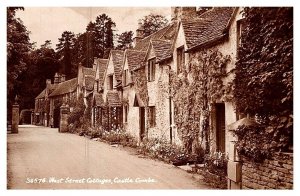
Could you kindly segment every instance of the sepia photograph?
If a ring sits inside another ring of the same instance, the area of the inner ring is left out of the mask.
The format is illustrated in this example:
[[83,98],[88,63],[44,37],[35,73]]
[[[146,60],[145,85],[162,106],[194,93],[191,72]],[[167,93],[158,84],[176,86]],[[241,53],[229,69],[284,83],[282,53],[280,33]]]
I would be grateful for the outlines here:
[[126,189],[243,190],[294,190],[293,84],[294,8],[287,6],[270,7],[232,6],[201,6],[201,2],[195,2],[195,6],[111,7],[52,7],[6,6],[6,79],[7,174],[6,188],[10,190],[31,189],[51,190],[56,189]]

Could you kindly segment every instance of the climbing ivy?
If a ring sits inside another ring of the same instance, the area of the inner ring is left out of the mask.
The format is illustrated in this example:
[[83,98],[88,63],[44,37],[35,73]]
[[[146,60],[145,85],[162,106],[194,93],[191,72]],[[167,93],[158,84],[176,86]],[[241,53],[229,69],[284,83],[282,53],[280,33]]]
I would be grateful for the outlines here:
[[[175,108],[175,121],[180,139],[181,139],[185,148],[188,153],[191,153],[198,144],[199,143],[198,139],[201,135],[202,141],[209,141],[209,115],[211,108],[211,104],[219,100],[223,100],[225,93],[225,89],[229,88],[225,85],[223,79],[227,76],[226,67],[230,60],[231,59],[229,55],[225,56],[219,51],[215,49],[200,50],[199,52],[190,54],[189,63],[182,73],[178,74],[171,72],[171,95],[173,99]],[[201,129],[202,131],[200,135],[200,115],[202,116]],[[206,150],[210,149],[207,142],[206,144]]]
[[[291,151],[293,143],[293,8],[289,7],[259,8],[254,7],[250,8],[245,8],[243,13],[244,17],[242,24],[243,29],[241,37],[241,45],[238,51],[238,57],[236,65],[236,76],[234,82],[234,98],[238,112],[248,114],[260,120],[259,124],[263,127],[256,130],[250,130],[246,127],[240,127],[235,132],[239,139],[237,145],[241,154],[255,160],[262,160],[262,158],[267,158],[266,154],[275,151]],[[249,138],[256,138],[256,140],[250,140]]]
[[[132,72],[132,80],[134,85],[135,91],[135,92],[139,94],[141,99],[143,99],[142,100],[144,104],[146,112],[147,110],[148,102],[149,98],[147,84],[147,79],[144,66],[141,68],[136,70]],[[147,119],[146,122],[150,122],[149,121],[149,117],[150,119],[148,112],[145,113]],[[149,125],[150,124],[146,123],[146,131],[148,130],[149,126]]]
[[253,115],[257,114],[262,116],[277,115],[280,113],[285,112],[292,114],[293,96],[293,8],[289,7],[279,8],[259,8],[245,8],[244,11],[243,29],[241,37],[241,45],[239,48],[239,53],[236,65],[236,74],[234,95],[238,112],[248,113]]
[[137,70],[136,70],[132,72],[132,78],[134,85],[135,90],[140,96],[146,107],[148,104],[148,99],[147,83],[147,79],[145,71],[146,70],[142,68]]

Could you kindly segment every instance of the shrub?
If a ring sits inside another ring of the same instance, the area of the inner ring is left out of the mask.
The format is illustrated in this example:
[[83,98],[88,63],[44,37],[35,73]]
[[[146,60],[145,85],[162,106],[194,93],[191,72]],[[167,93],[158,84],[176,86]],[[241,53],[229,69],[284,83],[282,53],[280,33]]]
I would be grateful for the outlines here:
[[195,163],[198,160],[192,160],[190,155],[185,152],[184,148],[180,147],[175,144],[170,144],[167,140],[163,139],[156,138],[154,139],[146,139],[140,144],[138,152],[145,155],[148,155],[153,158],[156,158],[168,161],[172,161],[174,165],[183,165],[189,162]]
[[217,175],[225,177],[226,175],[227,177],[227,164],[228,160],[225,155],[225,153],[220,152],[216,152],[212,154],[206,154],[204,158],[205,166],[206,169],[210,172]]
[[81,95],[78,100],[77,100],[70,104],[73,109],[73,111],[69,114],[68,119],[68,123],[70,124],[74,124],[70,127],[69,128],[70,132],[77,132],[74,130],[80,127],[81,127],[83,120],[84,119],[80,119],[83,117],[85,108],[83,100],[83,96]]
[[116,143],[124,145],[124,146],[135,147],[137,146],[137,142],[134,137],[133,137],[128,133],[124,130],[120,128],[114,129],[110,130],[112,131],[107,131],[101,128],[100,133],[99,131],[100,137],[101,139],[112,143]]

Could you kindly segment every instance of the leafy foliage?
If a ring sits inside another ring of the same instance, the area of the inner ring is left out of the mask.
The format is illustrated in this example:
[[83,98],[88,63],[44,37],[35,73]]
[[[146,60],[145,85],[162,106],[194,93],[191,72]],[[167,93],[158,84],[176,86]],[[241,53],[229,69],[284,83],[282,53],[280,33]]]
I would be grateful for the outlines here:
[[68,123],[71,124],[72,124],[72,129],[68,129],[70,130],[77,129],[75,128],[80,128],[80,127],[83,123],[83,119],[84,115],[85,107],[83,99],[83,95],[81,94],[78,99],[79,100],[74,100],[74,101],[70,103],[70,107],[73,107],[73,111],[69,114],[68,119]]
[[290,150],[293,143],[293,44],[293,8],[286,7],[282,8],[265,8],[244,8],[244,14],[245,18],[242,24],[243,28],[241,39],[241,45],[238,52],[239,57],[236,66],[236,77],[234,81],[234,97],[238,112],[243,113],[247,113],[258,118],[261,122],[262,127],[240,127],[235,132],[239,138],[238,145],[240,153],[255,161],[260,161],[264,158],[266,158],[275,151],[286,151]]
[[228,160],[225,155],[225,153],[219,152],[215,152],[212,154],[207,154],[204,159],[205,159],[205,166],[208,170],[210,172],[214,174],[220,175],[223,176],[227,176],[227,164]]
[[240,155],[249,160],[253,162],[261,162],[265,159],[268,159],[272,157],[274,152],[283,151],[288,151],[291,143],[292,143],[292,126],[293,122],[291,117],[283,117],[279,118],[275,118],[270,122],[269,126],[266,127],[264,123],[251,126],[247,126],[243,125],[238,127],[236,130],[232,130],[234,134],[238,137],[238,141],[236,143],[237,150]]
[[167,26],[168,22],[168,21],[165,17],[161,15],[150,14],[146,16],[142,19],[142,27],[144,30],[144,35],[145,37],[153,33],[166,26]]
[[193,149],[193,145],[197,146],[199,142],[198,142],[200,126],[200,114],[203,116],[202,129],[203,134],[201,136],[208,142],[209,124],[209,119],[208,117],[210,109],[210,103],[212,103],[223,98],[226,87],[223,83],[222,79],[226,76],[226,67],[230,60],[230,56],[224,56],[218,50],[214,49],[215,50],[204,50],[190,55],[190,61],[188,65],[181,74],[171,73],[171,95],[173,99],[175,107],[175,122],[178,130],[178,134],[183,143],[187,152],[191,153]]
[[116,48],[116,49],[121,50],[129,49],[133,47],[132,45],[133,39],[133,32],[131,31],[126,31],[124,32],[119,35],[116,36],[118,37],[117,40],[118,44]]
[[[15,17],[17,10],[24,10],[24,8],[18,7],[7,7],[7,99],[8,97],[7,106],[7,111],[10,111],[10,108],[14,101],[15,95],[19,93],[19,89],[15,85],[20,83],[19,78],[20,74],[26,70],[28,66],[26,62],[28,57],[28,54],[32,47],[32,45],[29,40],[29,32],[26,27],[20,19]],[[10,114],[9,117],[10,119]]]
[[278,114],[286,110],[292,114],[293,94],[293,8],[245,8],[244,13],[245,18],[243,24],[244,25],[241,40],[241,46],[239,49],[239,58],[236,65],[235,89],[234,94],[238,111],[251,114],[268,115]]
[[69,79],[70,77],[72,65],[71,63],[72,55],[72,51],[74,48],[74,44],[73,40],[75,36],[73,32],[68,31],[64,31],[59,39],[59,43],[57,45],[57,49],[56,47],[59,57],[60,55],[60,62],[61,66],[60,68],[60,72],[66,74],[67,78]]
[[[19,89],[18,90],[21,102],[19,103],[21,108],[33,108],[34,104],[35,97],[46,87],[46,79],[51,79],[54,75],[59,69],[59,63],[56,59],[56,55],[55,51],[51,47],[51,41],[46,40],[44,44],[39,48],[33,50],[28,53],[28,58],[26,61],[29,67],[24,72],[19,75],[19,81],[21,82],[15,84],[15,89]],[[30,89],[30,91],[27,90]]]

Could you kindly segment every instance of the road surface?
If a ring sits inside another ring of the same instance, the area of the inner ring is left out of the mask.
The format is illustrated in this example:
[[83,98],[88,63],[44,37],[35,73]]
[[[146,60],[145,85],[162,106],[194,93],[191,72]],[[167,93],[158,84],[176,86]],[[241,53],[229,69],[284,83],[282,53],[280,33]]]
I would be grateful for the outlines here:
[[7,142],[8,148],[8,185],[8,189],[210,189],[203,182],[193,179],[192,175],[172,165],[150,159],[140,158],[133,152],[120,147],[113,147],[105,143],[88,139],[77,135],[66,133],[58,133],[58,129],[32,126],[20,126],[18,134],[8,134]]

